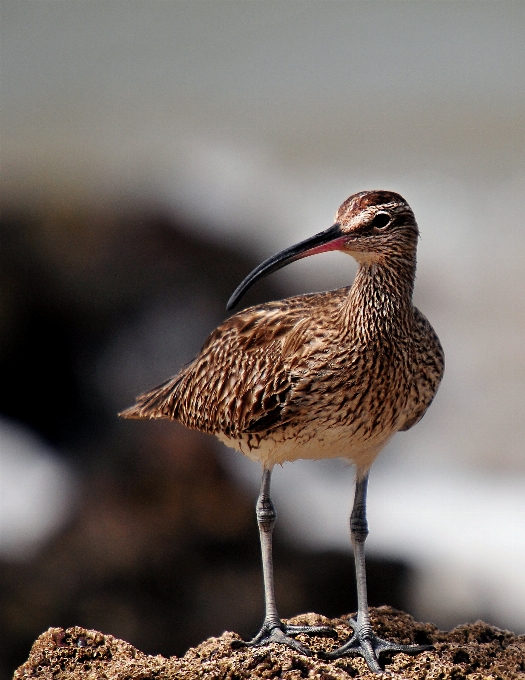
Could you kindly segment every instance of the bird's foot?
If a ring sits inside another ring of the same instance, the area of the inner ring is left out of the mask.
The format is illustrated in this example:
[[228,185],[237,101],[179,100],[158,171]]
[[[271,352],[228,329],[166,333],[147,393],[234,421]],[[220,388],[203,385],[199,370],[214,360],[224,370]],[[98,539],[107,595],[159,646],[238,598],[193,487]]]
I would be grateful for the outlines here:
[[312,652],[293,637],[302,634],[321,636],[338,636],[334,629],[328,626],[311,626],[289,625],[281,621],[277,622],[269,622],[265,621],[259,633],[250,641],[236,640],[232,641],[231,648],[254,647],[264,646],[273,643],[284,644],[302,654],[308,656],[312,656]]
[[388,653],[392,654],[403,653],[410,655],[414,655],[434,649],[432,645],[404,645],[390,642],[377,637],[369,624],[359,624],[356,619],[351,618],[348,623],[354,631],[352,637],[343,645],[337,649],[323,654],[323,658],[330,659],[335,659],[350,656],[360,656],[364,658],[370,670],[378,674],[386,673],[379,663],[379,657],[383,654]]

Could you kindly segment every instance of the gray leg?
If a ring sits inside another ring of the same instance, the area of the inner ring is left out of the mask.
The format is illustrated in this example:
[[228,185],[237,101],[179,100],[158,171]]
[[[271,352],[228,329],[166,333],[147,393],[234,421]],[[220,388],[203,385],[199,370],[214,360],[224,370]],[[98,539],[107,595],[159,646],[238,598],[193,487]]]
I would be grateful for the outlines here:
[[379,663],[379,656],[384,652],[395,653],[417,654],[434,648],[432,646],[424,645],[418,646],[394,644],[376,637],[371,626],[367,596],[365,553],[364,547],[368,531],[368,527],[366,515],[366,497],[368,481],[368,471],[362,474],[358,470],[356,476],[356,482],[354,502],[350,520],[351,538],[354,551],[358,602],[358,608],[357,617],[348,621],[354,632],[352,637],[342,647],[324,655],[328,658],[337,658],[345,656],[361,656],[365,659],[370,670],[379,674],[384,672]]
[[311,656],[311,652],[292,637],[301,633],[320,635],[335,635],[333,628],[322,626],[318,627],[308,626],[291,626],[282,622],[278,614],[275,601],[272,550],[272,535],[277,516],[270,494],[271,469],[264,468],[263,473],[261,487],[256,507],[256,512],[260,535],[265,597],[265,618],[261,629],[257,635],[249,642],[236,641],[231,645],[235,647],[248,646],[262,646],[274,642],[284,644],[307,656]]

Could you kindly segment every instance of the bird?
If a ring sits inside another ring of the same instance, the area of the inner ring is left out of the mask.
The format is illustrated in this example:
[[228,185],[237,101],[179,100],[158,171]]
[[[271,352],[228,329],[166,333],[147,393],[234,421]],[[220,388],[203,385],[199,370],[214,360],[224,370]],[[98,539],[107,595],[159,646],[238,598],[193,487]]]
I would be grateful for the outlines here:
[[352,284],[336,290],[305,294],[252,306],[232,315],[213,331],[194,360],[174,377],[136,398],[136,404],[119,414],[125,418],[175,420],[192,429],[208,433],[262,465],[262,480],[256,508],[261,547],[265,598],[265,619],[259,632],[251,641],[238,641],[236,646],[263,646],[274,642],[284,644],[307,656],[313,652],[294,638],[299,634],[328,635],[334,630],[326,626],[290,626],[279,617],[275,599],[272,559],[272,534],[277,515],[269,490],[273,466],[298,459],[343,458],[355,466],[354,500],[350,518],[350,534],[354,553],[358,608],[356,616],[349,619],[352,635],[341,647],[323,655],[328,659],[362,656],[373,673],[383,673],[380,658],[384,653],[418,654],[432,648],[426,645],[401,645],[379,638],[372,628],[367,597],[365,543],[368,533],[366,502],[370,465],[396,432],[407,430],[420,421],[433,400],[444,372],[444,354],[439,339],[428,320],[412,303],[419,231],[412,209],[402,196],[392,191],[376,190],[354,193],[338,208],[333,226],[270,257],[252,271],[235,290],[226,307],[231,311],[248,289],[265,276],[304,257],[336,250],[352,256],[359,264]]

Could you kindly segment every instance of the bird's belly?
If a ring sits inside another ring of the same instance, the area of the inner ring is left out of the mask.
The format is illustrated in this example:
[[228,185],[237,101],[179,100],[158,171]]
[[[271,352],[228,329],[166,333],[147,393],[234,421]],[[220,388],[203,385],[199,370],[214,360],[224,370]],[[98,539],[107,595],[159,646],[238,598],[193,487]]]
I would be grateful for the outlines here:
[[224,435],[218,435],[219,439],[228,446],[238,450],[249,458],[268,466],[301,459],[308,459],[317,460],[331,458],[345,458],[360,467],[368,468],[381,450],[395,432],[382,432],[375,435],[360,436],[351,428],[342,425],[325,428],[319,427],[299,430],[294,432],[287,430],[267,433],[263,439],[249,435],[244,435],[237,439],[229,438]]

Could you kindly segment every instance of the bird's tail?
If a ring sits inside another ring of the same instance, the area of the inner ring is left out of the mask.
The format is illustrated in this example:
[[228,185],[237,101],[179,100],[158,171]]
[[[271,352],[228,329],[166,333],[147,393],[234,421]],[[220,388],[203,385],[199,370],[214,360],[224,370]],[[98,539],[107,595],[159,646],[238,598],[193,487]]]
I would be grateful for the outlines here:
[[121,418],[132,419],[177,419],[177,395],[182,376],[180,374],[147,392],[137,397],[135,405],[128,408],[118,414]]

